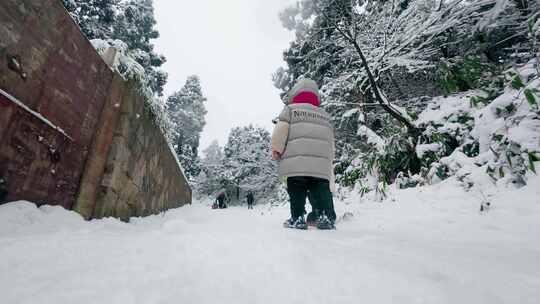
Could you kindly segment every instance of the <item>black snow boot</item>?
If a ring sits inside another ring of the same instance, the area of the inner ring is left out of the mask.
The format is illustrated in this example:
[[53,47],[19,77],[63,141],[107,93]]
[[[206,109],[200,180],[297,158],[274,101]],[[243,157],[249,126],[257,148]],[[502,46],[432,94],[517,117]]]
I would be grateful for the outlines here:
[[325,212],[323,212],[317,221],[317,223],[316,227],[321,230],[330,230],[335,229],[335,225],[333,220],[329,219]]
[[308,227],[305,221],[303,216],[300,216],[296,218],[292,218],[292,217],[285,221],[283,225],[284,225],[285,228],[290,228],[297,229],[306,230]]

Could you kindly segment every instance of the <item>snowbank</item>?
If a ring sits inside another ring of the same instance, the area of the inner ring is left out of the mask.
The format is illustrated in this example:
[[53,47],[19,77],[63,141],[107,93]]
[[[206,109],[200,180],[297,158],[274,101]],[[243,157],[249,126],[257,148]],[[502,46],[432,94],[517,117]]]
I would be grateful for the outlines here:
[[[125,223],[110,219],[86,222],[78,215],[58,207],[36,207],[30,203],[18,202],[0,206],[0,290],[4,303],[174,303],[356,303],[360,300],[379,303],[536,303],[540,295],[540,184],[539,176],[530,176],[529,185],[517,190],[497,188],[464,191],[457,178],[450,178],[436,185],[402,190],[391,188],[386,202],[374,203],[359,195],[342,192],[343,197],[335,202],[339,220],[337,231],[299,231],[282,229],[281,224],[288,215],[288,205],[279,206],[257,205],[253,211],[242,208],[211,210],[205,202]],[[489,212],[479,212],[480,205],[487,199],[491,202]],[[326,288],[312,288],[323,284]]]
[[[438,182],[441,178],[430,180],[435,171],[450,176],[458,171],[457,166],[470,168],[468,175],[474,172],[476,179],[482,179],[480,171],[471,169],[471,166],[481,167],[483,172],[495,182],[502,185],[511,184],[519,188],[527,183],[527,172],[534,171],[534,163],[540,159],[540,114],[538,106],[540,87],[540,79],[532,61],[514,70],[510,70],[505,73],[506,85],[500,95],[491,100],[482,91],[471,91],[450,96],[434,98],[431,104],[420,114],[416,124],[425,128],[423,140],[417,147],[417,155],[421,159],[427,156],[429,161],[438,160],[438,157],[447,156],[432,164],[428,182],[433,181]],[[462,179],[468,179],[470,183],[474,184],[473,178],[461,174]]]
[[416,153],[419,158],[423,158],[426,153],[430,152],[435,153],[439,151],[442,147],[441,148],[441,144],[437,143],[432,143],[434,144],[420,144],[416,146]]

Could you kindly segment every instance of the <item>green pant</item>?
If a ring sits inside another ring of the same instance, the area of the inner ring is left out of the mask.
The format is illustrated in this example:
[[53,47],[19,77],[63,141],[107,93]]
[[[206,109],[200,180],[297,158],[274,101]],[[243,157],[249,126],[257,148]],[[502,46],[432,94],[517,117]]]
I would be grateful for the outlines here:
[[309,190],[310,196],[310,202],[314,208],[318,209],[320,212],[324,212],[331,220],[335,220],[336,216],[334,209],[333,202],[332,193],[331,193],[328,180],[314,177],[300,176],[298,177],[291,177],[287,178],[287,189],[290,199],[291,216],[294,218],[304,215],[306,198]]

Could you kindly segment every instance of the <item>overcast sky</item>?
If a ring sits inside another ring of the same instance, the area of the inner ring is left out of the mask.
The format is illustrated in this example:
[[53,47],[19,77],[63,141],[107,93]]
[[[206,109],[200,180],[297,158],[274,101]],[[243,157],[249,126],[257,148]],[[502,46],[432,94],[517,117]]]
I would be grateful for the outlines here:
[[163,67],[170,76],[166,88],[166,96],[180,89],[189,75],[195,74],[200,76],[204,92],[208,100],[206,105],[208,112],[206,119],[207,123],[202,135],[201,148],[205,148],[216,138],[223,146],[231,128],[235,126],[243,126],[252,123],[271,130],[271,121],[279,112],[282,106],[279,96],[279,91],[272,86],[271,75],[282,64],[282,52],[293,38],[293,34],[284,29],[281,25],[278,16],[279,10],[296,1],[292,0],[203,0],[189,1],[167,0],[154,0],[155,12],[160,38],[155,41],[156,50],[167,57],[167,62]]

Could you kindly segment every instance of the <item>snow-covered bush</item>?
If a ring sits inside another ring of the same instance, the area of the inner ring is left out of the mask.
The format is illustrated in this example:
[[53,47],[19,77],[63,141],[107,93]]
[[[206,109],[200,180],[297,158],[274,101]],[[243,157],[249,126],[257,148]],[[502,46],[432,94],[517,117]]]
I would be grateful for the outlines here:
[[447,59],[443,59],[440,65],[441,77],[440,83],[446,93],[448,94],[476,89],[482,89],[490,96],[491,91],[490,90],[495,77],[500,74],[499,66],[477,55],[463,57],[459,56]]
[[115,70],[127,80],[137,80],[141,85],[140,89],[144,94],[144,96],[152,95],[152,93],[149,89],[147,82],[146,84],[145,72],[144,68],[134,59],[133,55],[129,50],[127,44],[120,40],[110,40],[94,39],[90,41],[98,53],[102,56],[110,47],[116,49],[117,55],[112,67]]
[[534,162],[539,159],[540,151],[540,112],[538,108],[538,94],[540,87],[540,77],[534,66],[534,61],[530,61],[527,65],[509,73],[509,85],[505,92],[486,107],[478,111],[474,135],[478,137],[480,145],[480,153],[491,155],[487,162],[487,171],[494,180],[501,180],[505,182],[510,182],[519,186],[526,184],[526,171],[535,171]]
[[384,196],[384,185],[394,183],[400,188],[405,188],[437,183],[453,176],[458,180],[465,189],[471,189],[478,180],[486,181],[478,172],[489,178],[493,184],[511,184],[518,187],[526,184],[529,172],[536,173],[534,163],[540,160],[540,113],[538,105],[540,98],[540,79],[533,60],[526,64],[506,71],[494,77],[506,79],[501,89],[497,91],[499,96],[491,96],[492,100],[485,103],[472,103],[471,98],[487,95],[483,90],[474,90],[433,98],[425,110],[420,113],[415,121],[416,125],[423,130],[416,142],[405,134],[382,138],[365,131],[367,127],[361,126],[360,139],[371,148],[358,153],[352,161],[343,160],[335,167],[338,179],[342,186],[353,186],[364,195],[370,193],[376,198]]
[[[485,172],[492,178],[494,182],[511,183],[517,186],[526,185],[526,172],[535,170],[534,162],[538,161],[540,153],[540,114],[537,101],[540,84],[539,75],[534,67],[534,60],[516,70],[511,70],[504,73],[507,77],[506,86],[502,94],[495,98],[488,104],[472,104],[465,101],[468,95],[476,95],[474,91],[463,93],[445,98],[436,99],[434,104],[421,114],[421,123],[428,123],[432,126],[438,126],[433,132],[445,134],[451,126],[455,133],[449,134],[453,136],[458,146],[452,150],[447,150],[432,166],[432,170],[428,179],[433,179],[433,170],[443,168],[448,171],[448,175],[454,175],[460,167],[450,166],[444,158],[458,151],[465,157],[471,158],[476,166],[485,168]],[[463,120],[457,125],[450,118],[464,115],[473,119]]]
[[[352,186],[359,185],[359,189],[363,195],[372,192],[379,199],[385,196],[387,185],[398,181],[404,185],[410,183],[405,178],[416,175],[421,171],[421,162],[414,152],[414,145],[410,138],[405,134],[397,135],[385,140],[379,137],[371,136],[371,139],[363,139],[371,143],[371,147],[364,152],[360,152],[350,163],[342,162],[336,168],[336,179],[342,186]],[[365,126],[361,129],[367,129]]]

